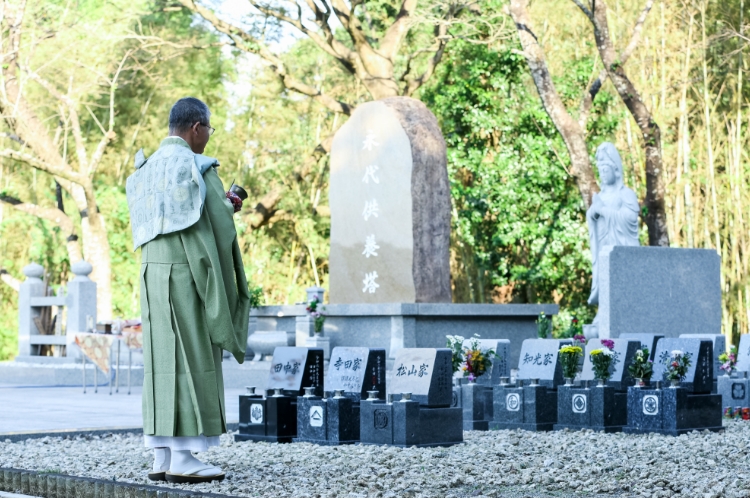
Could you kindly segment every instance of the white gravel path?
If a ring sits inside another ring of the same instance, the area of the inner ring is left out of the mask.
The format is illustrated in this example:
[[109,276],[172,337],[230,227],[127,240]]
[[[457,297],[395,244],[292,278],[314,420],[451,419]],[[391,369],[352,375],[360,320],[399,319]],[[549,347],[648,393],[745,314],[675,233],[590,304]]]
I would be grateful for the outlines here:
[[[694,433],[676,438],[652,434],[643,436],[570,431],[539,433],[516,431],[466,432],[464,444],[448,448],[424,449],[405,449],[356,445],[333,447],[299,444],[236,443],[229,435],[223,436],[221,446],[199,456],[206,461],[222,467],[227,473],[227,479],[219,483],[179,487],[238,496],[291,497],[347,497],[586,496],[704,497],[750,497],[750,422],[726,422],[726,433]],[[14,443],[0,443],[0,467],[38,470],[137,483],[147,483],[146,474],[152,463],[152,453],[143,447],[142,436],[130,434],[74,439],[47,438]]]

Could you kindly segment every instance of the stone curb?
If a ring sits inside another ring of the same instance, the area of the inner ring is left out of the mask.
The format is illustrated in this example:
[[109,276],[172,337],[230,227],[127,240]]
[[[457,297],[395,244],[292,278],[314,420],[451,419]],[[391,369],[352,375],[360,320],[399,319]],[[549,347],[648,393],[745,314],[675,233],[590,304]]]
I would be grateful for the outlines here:
[[233,497],[225,495],[191,491],[187,490],[106,480],[8,468],[0,468],[0,490],[7,492],[47,498],[176,498],[199,497]]
[[[101,435],[118,434],[143,433],[142,427],[113,427],[111,428],[88,428],[65,430],[53,430],[37,432],[22,432],[0,433],[0,443],[9,440],[13,443],[24,441],[28,439],[39,439],[47,437],[53,438],[57,437],[66,438],[88,435]],[[233,432],[239,430],[239,423],[226,423],[228,432]]]

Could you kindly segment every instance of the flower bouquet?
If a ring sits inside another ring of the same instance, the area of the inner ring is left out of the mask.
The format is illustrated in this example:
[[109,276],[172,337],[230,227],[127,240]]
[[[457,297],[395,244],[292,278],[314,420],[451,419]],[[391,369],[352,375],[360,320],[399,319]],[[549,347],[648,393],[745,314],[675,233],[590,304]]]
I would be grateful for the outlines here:
[[576,375],[578,366],[578,362],[583,353],[582,348],[578,346],[566,345],[559,350],[559,356],[562,367],[564,378],[572,380]]
[[306,310],[313,319],[314,323],[314,332],[318,333],[322,332],[324,324],[326,317],[324,313],[321,310],[325,310],[325,306],[318,310],[318,306],[320,305],[320,300],[317,295],[313,295],[313,299],[308,303]]
[[492,358],[497,356],[493,348],[483,350],[479,348],[479,344],[477,339],[472,339],[471,345],[463,350],[465,359],[463,367],[464,375],[468,376],[469,382],[473,382],[490,368],[492,364]]
[[672,386],[677,386],[678,383],[684,379],[691,364],[691,360],[690,359],[691,355],[680,350],[673,350],[670,356],[666,357],[665,362],[667,369],[664,376],[671,381]]
[[629,373],[638,380],[638,386],[645,386],[648,382],[653,374],[653,362],[649,358],[650,353],[648,348],[644,347],[635,351],[635,355],[631,364],[628,368]]
[[605,383],[611,376],[610,370],[612,366],[614,340],[604,339],[601,342],[601,348],[595,349],[590,352],[590,358],[595,377]]
[[455,373],[459,371],[464,360],[463,343],[465,339],[463,336],[455,335],[446,335],[447,340],[446,347],[450,349],[452,353],[452,372]]
[[736,365],[737,363],[737,354],[738,350],[736,346],[730,344],[730,349],[729,353],[724,352],[718,357],[720,362],[723,362],[719,369],[725,371],[725,375],[730,376],[737,371]]

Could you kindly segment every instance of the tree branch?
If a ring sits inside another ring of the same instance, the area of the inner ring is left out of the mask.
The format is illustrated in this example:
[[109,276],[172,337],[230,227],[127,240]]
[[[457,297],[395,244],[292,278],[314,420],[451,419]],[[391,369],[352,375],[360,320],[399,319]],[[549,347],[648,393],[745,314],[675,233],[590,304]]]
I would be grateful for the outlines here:
[[67,106],[69,118],[71,123],[71,130],[73,134],[76,146],[76,152],[78,160],[79,171],[83,172],[87,168],[88,162],[86,150],[76,104],[68,95],[63,94],[58,90],[49,82],[38,74],[24,67],[24,70],[30,79],[36,82],[46,90],[51,95],[63,103]]
[[180,0],[180,3],[192,11],[198,14],[211,24],[218,31],[228,36],[232,42],[232,45],[242,50],[259,56],[269,63],[286,88],[311,97],[328,109],[334,112],[349,115],[353,109],[349,104],[339,101],[315,88],[300,81],[288,74],[284,65],[280,58],[271,52],[266,45],[234,26],[221,20],[210,10],[199,5],[193,0]]
[[[602,69],[592,84],[585,93],[580,105],[579,114],[579,125],[585,130],[592,105],[595,98],[602,86],[607,75],[607,69]],[[620,55],[620,65],[624,65],[633,53],[639,44],[644,23],[654,3],[654,0],[647,0],[646,4],[640,14],[633,29],[630,41],[626,47]],[[593,21],[593,13],[588,18]],[[572,0],[577,3],[576,0]]]
[[386,58],[393,60],[397,54],[403,40],[409,29],[409,25],[410,19],[417,5],[417,0],[403,0],[400,11],[392,25],[387,29],[385,34],[381,41],[378,51]]
[[46,208],[30,203],[25,203],[11,196],[0,194],[0,201],[19,211],[48,221],[54,224],[62,230],[66,238],[66,244],[71,263],[82,259],[80,245],[78,238],[75,233],[75,226],[72,220],[62,211],[56,208]]
[[1,280],[17,292],[20,292],[20,287],[21,281],[9,274],[5,268],[0,268],[0,280]]
[[575,179],[580,192],[586,206],[590,206],[594,193],[599,191],[591,166],[587,147],[582,129],[567,111],[557,91],[547,66],[544,52],[531,28],[531,21],[527,9],[528,0],[510,0],[510,14],[516,26],[523,53],[528,65],[543,106],[566,144],[571,160],[571,172]]
[[87,182],[87,178],[81,174],[64,168],[59,166],[53,166],[46,162],[32,156],[24,152],[11,149],[0,150],[0,157],[4,157],[25,163],[34,168],[69,181],[84,186]]

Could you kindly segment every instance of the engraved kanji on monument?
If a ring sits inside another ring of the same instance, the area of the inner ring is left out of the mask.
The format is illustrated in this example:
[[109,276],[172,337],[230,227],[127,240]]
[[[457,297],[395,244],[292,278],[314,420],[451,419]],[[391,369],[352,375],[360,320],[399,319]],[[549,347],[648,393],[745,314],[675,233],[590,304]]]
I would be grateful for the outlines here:
[[477,340],[477,346],[484,351],[491,349],[496,353],[490,359],[492,363],[489,372],[477,378],[477,384],[488,385],[492,386],[499,384],[501,377],[510,377],[510,340],[504,339],[497,339],[471,338],[463,340],[463,348],[470,348],[473,341]]
[[395,97],[361,104],[336,134],[332,145],[329,197],[331,216],[330,256],[329,260],[330,286],[330,303],[451,302],[449,254],[450,202],[445,143],[434,115],[419,101],[405,97]]
[[373,349],[362,347],[335,347],[332,352],[325,383],[326,391],[331,392],[338,390],[343,390],[346,396],[356,401],[368,397],[368,391],[377,390],[379,399],[384,399],[386,394],[386,354],[385,349]]
[[525,339],[522,344],[518,373],[515,379],[527,381],[534,379],[538,379],[540,385],[554,390],[558,385],[563,383],[563,379],[562,366],[558,359],[558,354],[559,350],[563,345],[571,343],[571,340],[541,339]]
[[427,348],[404,348],[399,350],[396,356],[391,377],[389,392],[395,394],[411,393],[411,400],[415,401],[424,406],[450,406],[452,401],[452,359],[451,350],[444,348],[437,349]]
[[303,395],[305,387],[316,387],[315,391],[322,395],[324,366],[323,365],[323,349],[296,347],[277,347],[274,351],[269,374],[268,389],[280,389],[284,392],[291,395]]
[[661,380],[666,381],[665,377],[668,362],[672,357],[672,352],[680,350],[685,354],[690,355],[690,364],[684,380],[679,385],[687,389],[689,393],[708,393],[712,392],[713,354],[713,341],[709,339],[691,338],[662,338],[657,344],[653,366],[652,381]]

